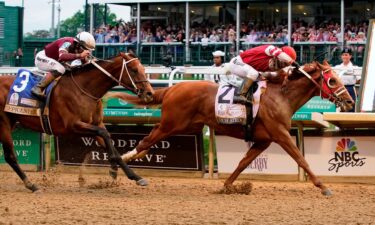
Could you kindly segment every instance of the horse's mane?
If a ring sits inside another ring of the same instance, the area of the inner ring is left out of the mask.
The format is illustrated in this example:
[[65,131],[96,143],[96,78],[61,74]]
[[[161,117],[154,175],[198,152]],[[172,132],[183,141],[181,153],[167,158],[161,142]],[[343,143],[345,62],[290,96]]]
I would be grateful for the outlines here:
[[[306,76],[299,71],[300,70],[295,69],[294,68],[288,76],[288,80],[297,80],[304,77]],[[312,62],[314,63],[305,64],[303,67],[305,71],[309,73],[312,72],[316,71],[318,67],[317,64],[317,62]]]
[[[74,74],[82,73],[83,72],[87,72],[93,69],[98,69],[92,64],[90,63],[79,66],[71,68],[71,72]],[[122,55],[121,54],[121,53],[115,56],[104,59],[99,59],[96,61],[95,62],[100,65],[104,63],[110,63],[110,61],[112,61],[116,58]],[[130,52],[131,53],[125,53],[129,56],[133,58],[137,58],[137,57],[134,53]],[[70,74],[70,71],[67,71],[67,73],[69,72]]]

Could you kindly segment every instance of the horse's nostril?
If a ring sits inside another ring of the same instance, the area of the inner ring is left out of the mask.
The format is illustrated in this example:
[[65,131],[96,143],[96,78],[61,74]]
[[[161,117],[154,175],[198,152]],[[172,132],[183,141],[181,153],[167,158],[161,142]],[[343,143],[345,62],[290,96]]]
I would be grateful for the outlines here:
[[147,92],[146,95],[148,96],[152,96],[153,95],[152,92]]

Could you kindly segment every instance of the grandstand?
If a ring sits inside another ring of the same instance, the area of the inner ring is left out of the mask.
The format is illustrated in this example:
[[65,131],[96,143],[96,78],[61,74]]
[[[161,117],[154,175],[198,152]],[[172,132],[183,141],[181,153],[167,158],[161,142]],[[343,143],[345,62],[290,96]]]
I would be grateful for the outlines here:
[[[368,20],[374,16],[374,1],[348,1],[344,0],[314,1],[242,1],[238,0],[218,1],[170,1],[162,0],[157,3],[147,0],[105,0],[106,4],[117,4],[131,7],[131,22],[120,24],[116,27],[95,26],[92,22],[90,29],[94,32],[102,32],[107,33],[107,41],[111,36],[115,36],[119,28],[126,33],[133,32],[132,38],[122,39],[120,33],[117,41],[110,40],[103,43],[97,43],[100,47],[97,54],[106,58],[121,49],[134,48],[141,55],[144,63],[149,64],[161,64],[163,57],[168,54],[173,55],[174,64],[210,65],[211,51],[220,49],[225,51],[227,60],[240,50],[266,43],[272,43],[276,45],[292,45],[296,47],[300,63],[310,61],[323,52],[327,52],[326,57],[334,64],[338,63],[338,53],[343,45],[351,45],[354,53],[354,63],[362,65]],[[91,5],[104,1],[90,0]],[[190,41],[186,41],[188,36]]]

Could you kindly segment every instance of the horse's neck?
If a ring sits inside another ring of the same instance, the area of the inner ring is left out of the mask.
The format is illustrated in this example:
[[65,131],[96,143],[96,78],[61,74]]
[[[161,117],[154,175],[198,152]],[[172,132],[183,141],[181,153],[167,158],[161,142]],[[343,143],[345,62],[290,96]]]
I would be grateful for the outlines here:
[[[74,78],[75,82],[83,89],[87,92],[96,97],[99,98],[103,97],[115,84],[115,82],[101,71],[95,67],[92,69],[75,75]],[[113,63],[102,63],[100,66],[105,70],[111,74],[115,76],[120,72],[120,63],[115,58]]]
[[315,85],[309,80],[306,78],[300,78],[299,80],[293,81],[288,85],[286,95],[287,97],[293,114],[301,107],[306,103],[315,95],[316,89]]

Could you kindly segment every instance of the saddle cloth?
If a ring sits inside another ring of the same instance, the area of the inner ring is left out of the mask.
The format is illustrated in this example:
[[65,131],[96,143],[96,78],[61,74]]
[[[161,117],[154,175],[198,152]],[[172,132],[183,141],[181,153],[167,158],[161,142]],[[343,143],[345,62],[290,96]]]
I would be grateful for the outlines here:
[[[20,69],[17,73],[16,78],[11,87],[8,95],[4,111],[17,114],[32,116],[41,116],[45,103],[38,100],[31,92],[31,90],[43,77],[39,75],[36,75],[32,72],[28,70],[24,69]],[[51,92],[53,84],[45,90],[47,96]]]
[[[247,117],[246,106],[241,104],[233,104],[233,97],[238,94],[237,87],[233,86],[229,84],[225,84],[219,86],[215,102],[215,113],[218,123],[223,124],[237,124],[246,125],[247,121]],[[258,81],[258,86],[257,90],[253,93],[253,102],[252,107],[253,113],[253,117],[252,119],[256,117],[259,107],[260,98],[263,90],[267,87],[266,81]]]

